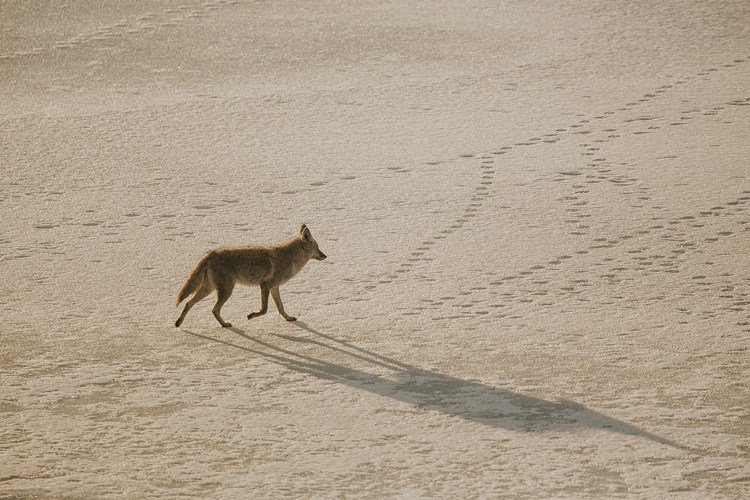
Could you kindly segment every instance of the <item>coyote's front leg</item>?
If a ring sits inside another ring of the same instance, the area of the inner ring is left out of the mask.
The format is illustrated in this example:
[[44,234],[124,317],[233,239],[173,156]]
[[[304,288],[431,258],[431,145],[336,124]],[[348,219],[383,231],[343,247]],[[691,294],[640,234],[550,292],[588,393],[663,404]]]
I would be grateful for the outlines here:
[[251,313],[246,318],[251,319],[258,316],[264,315],[267,311],[269,292],[269,288],[265,285],[260,285],[261,297],[261,307],[260,311]]
[[279,314],[283,316],[287,321],[296,321],[296,317],[290,316],[284,311],[284,307],[280,296],[279,287],[275,287],[270,290],[270,292],[275,302]]

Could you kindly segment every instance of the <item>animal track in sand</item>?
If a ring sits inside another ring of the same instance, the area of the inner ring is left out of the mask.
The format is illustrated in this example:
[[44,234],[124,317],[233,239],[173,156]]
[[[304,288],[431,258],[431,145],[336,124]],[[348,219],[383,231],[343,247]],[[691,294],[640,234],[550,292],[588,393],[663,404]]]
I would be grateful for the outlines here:
[[[503,156],[520,147],[532,147],[539,144],[559,141],[566,136],[596,134],[596,132],[583,127],[593,120],[600,120],[609,117],[616,120],[617,111],[607,110],[589,118],[583,117],[579,121],[555,129],[551,132],[532,137],[527,140],[495,148],[490,154],[462,153],[457,158],[472,161],[479,159],[480,174],[476,182],[473,195],[462,211],[460,216],[439,231],[428,241],[432,243],[446,238],[465,226],[468,221],[479,216],[485,199],[490,195],[489,188],[494,184],[497,170],[493,166],[493,157]],[[573,177],[584,175],[584,184],[595,184],[606,182],[624,187],[632,186],[639,180],[625,175],[613,173],[613,169],[601,167],[608,161],[603,157],[592,158],[586,169],[559,171],[562,176]],[[589,228],[584,220],[592,215],[580,210],[588,203],[575,196],[570,198],[571,206],[568,210],[576,216],[570,219],[576,226],[572,233],[578,236],[586,235]],[[627,112],[634,107],[660,97],[668,91],[693,79],[693,77],[687,77],[661,86],[650,92],[644,93],[642,97],[618,109]],[[430,260],[421,253],[417,255],[411,253],[390,276],[394,278],[414,270],[416,262]],[[621,137],[621,134],[611,134],[619,130],[609,126],[600,130],[610,135],[590,141],[600,143]],[[626,124],[654,121],[660,117],[648,115],[642,115],[634,118],[625,118],[620,121]],[[649,201],[648,188],[640,187],[637,194],[638,203]],[[646,128],[634,131],[634,135],[647,134],[660,128],[653,125]],[[592,245],[590,249],[609,248],[618,241]],[[584,156],[593,156],[600,148],[589,145]],[[587,173],[589,168],[598,168],[594,174]],[[683,115],[680,124],[691,118]],[[739,105],[744,105],[750,101],[738,100]],[[625,239],[633,238],[633,235],[624,235]],[[585,250],[576,253],[585,255]],[[584,194],[586,190],[576,193]],[[563,179],[552,179],[557,182]],[[583,189],[582,185],[576,189]],[[543,139],[551,137],[555,139]],[[435,164],[441,162],[429,162]]]
[[[632,255],[631,264],[612,257],[602,257],[593,265],[603,267],[608,263],[607,271],[595,275],[588,270],[579,270],[578,273],[585,273],[584,277],[571,279],[566,283],[550,286],[549,274],[545,274],[544,279],[534,278],[535,272],[540,269],[540,265],[532,266],[516,274],[487,282],[495,289],[478,303],[479,305],[491,302],[497,297],[501,297],[509,308],[506,312],[498,313],[497,317],[508,317],[514,304],[526,306],[533,303],[544,308],[555,303],[537,299],[552,294],[559,300],[567,297],[583,300],[579,295],[587,288],[597,283],[615,284],[633,280],[633,273],[645,273],[649,275],[661,273],[677,273],[681,262],[692,252],[699,251],[699,245],[682,237],[675,239],[670,233],[670,227],[657,224],[661,239],[674,242],[672,249],[665,253],[650,253],[647,247],[636,247],[625,252]],[[750,278],[745,278],[743,282],[726,280],[732,276],[725,276],[724,283],[725,291],[732,287],[738,291],[734,294],[718,297],[728,299],[720,309],[735,312],[744,312],[750,295]],[[722,213],[720,217],[734,220],[737,214],[746,212],[745,205],[750,203],[750,190],[735,200],[714,208],[715,212]],[[613,238],[594,238],[598,244],[591,247],[592,250],[604,250],[637,238],[635,234],[626,234]],[[687,215],[668,221],[678,224],[691,224],[698,216]],[[736,233],[732,231],[717,231],[717,238],[710,238],[711,242],[719,241],[723,237],[730,237]],[[549,262],[549,266],[555,266],[572,257],[567,254]],[[459,294],[458,298],[464,300],[475,291],[475,286]],[[461,300],[454,300],[452,305],[466,311]],[[623,296],[613,294],[611,304],[617,304]],[[660,301],[666,298],[661,296],[648,297],[646,301]],[[722,212],[729,207],[736,207],[735,213]],[[512,284],[512,290],[506,292],[500,291]],[[552,267],[551,271],[556,272],[561,271],[560,267]],[[696,275],[693,279],[703,279],[706,275]],[[460,317],[470,317],[473,315],[463,312]],[[709,312],[712,316],[706,315],[703,317],[714,317],[717,313]],[[748,220],[738,221],[743,225],[748,224]],[[436,303],[431,303],[430,308],[438,307]],[[707,214],[701,217],[717,217]],[[441,305],[446,305],[444,299]]]
[[[693,215],[669,218],[664,224],[653,224],[645,229],[611,238],[595,238],[588,248],[576,251],[575,255],[587,255],[592,251],[609,249],[644,235],[656,233],[660,239],[673,242],[676,246],[670,251],[671,255],[634,256],[632,268],[625,265],[613,265],[608,272],[599,273],[594,279],[618,284],[620,274],[629,270],[655,272],[676,273],[681,257],[696,249],[696,245],[675,234],[677,227],[704,227]],[[623,195],[630,196],[634,207],[642,207],[651,200],[648,186],[639,185],[639,179],[619,172],[623,163],[612,164],[603,156],[591,159],[583,168],[557,172],[562,177],[551,179],[552,182],[570,181],[580,177],[581,181],[574,185],[574,195],[564,197],[573,216],[567,220],[573,227],[571,234],[582,236],[589,234],[590,226],[585,222],[593,215],[581,210],[589,203],[579,196],[589,193],[586,186],[607,183],[620,187]],[[567,136],[594,134],[581,156],[592,156],[601,149],[592,143],[604,143],[622,136],[615,127],[603,128],[598,132],[582,128],[592,119],[583,119],[578,122],[557,129],[551,133],[497,148],[490,153],[496,157],[505,155],[519,147],[531,147],[546,141],[545,137],[555,137],[555,142]],[[478,217],[484,201],[489,195],[488,189],[494,182],[496,170],[482,170],[469,203],[465,206],[463,215],[428,241],[434,242],[445,238],[462,227],[468,219]],[[539,285],[547,285],[549,280],[531,280],[535,272],[544,268],[535,265],[527,269],[491,282],[492,286],[501,286],[512,281],[517,289],[522,281],[531,287],[525,292],[502,294],[507,299],[514,299],[520,303],[534,302],[534,296],[547,296],[550,289],[539,289]],[[622,107],[619,111],[628,111],[641,104],[662,96],[671,89],[690,82],[694,77],[685,78],[663,85]],[[716,106],[705,110],[684,110],[677,121],[671,121],[672,125],[683,126],[696,117],[716,114],[724,106]],[[591,286],[590,278],[573,280],[571,285],[561,286],[560,290],[571,296],[581,293],[581,287]],[[728,208],[744,205],[747,201],[744,193],[738,199],[728,202],[725,207],[714,207],[708,211],[699,212],[701,217],[708,217]],[[644,115],[634,118],[621,119],[621,123],[633,125],[660,119],[656,116]],[[650,125],[630,132],[636,136],[657,132],[661,125]],[[415,258],[409,258],[399,268],[400,275],[414,270]],[[709,243],[717,242],[720,238],[733,236],[731,231],[717,231],[716,236],[705,239]],[[593,117],[593,119],[616,118],[616,112],[608,110]],[[750,105],[750,98],[733,100],[726,104],[741,106]],[[459,158],[473,159],[493,158],[488,155],[464,154]],[[549,265],[556,266],[573,256],[565,255],[550,261]],[[454,303],[464,310],[470,310],[473,306],[466,302]],[[446,301],[432,302],[431,307],[444,306]],[[747,220],[737,221],[744,226],[744,230],[750,230]],[[489,306],[499,310],[502,303],[493,303]],[[549,306],[553,302],[545,301],[543,306]],[[605,265],[608,260],[604,259],[598,265]],[[661,158],[675,158],[673,154]],[[485,169],[484,160],[479,167]],[[702,72],[709,76],[713,71]],[[468,295],[477,291],[471,288]],[[421,251],[418,256],[426,259]],[[462,313],[457,317],[468,317]],[[637,254],[642,250],[633,250]]]
[[217,0],[189,7],[185,5],[175,9],[167,9],[161,12],[149,12],[121,20],[107,26],[103,26],[92,32],[75,34],[75,36],[55,42],[49,46],[36,47],[5,54],[0,53],[0,59],[13,59],[75,48],[97,46],[108,41],[115,41],[142,34],[152,33],[162,28],[166,29],[179,26],[196,20],[207,15],[220,7],[234,6],[242,2],[235,0]]

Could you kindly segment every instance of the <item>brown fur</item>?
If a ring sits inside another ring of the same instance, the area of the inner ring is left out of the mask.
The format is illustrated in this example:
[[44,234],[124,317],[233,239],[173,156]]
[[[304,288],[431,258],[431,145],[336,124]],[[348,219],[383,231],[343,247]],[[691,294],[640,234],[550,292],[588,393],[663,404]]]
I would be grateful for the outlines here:
[[213,291],[217,290],[217,299],[212,312],[223,328],[232,325],[221,318],[221,308],[231,295],[236,284],[261,287],[261,307],[260,311],[249,314],[248,319],[265,314],[267,310],[268,296],[272,296],[280,314],[290,322],[297,319],[285,313],[278,288],[297,274],[310,259],[322,260],[327,257],[319,250],[317,243],[306,226],[302,225],[298,237],[284,243],[272,246],[226,247],[209,251],[200,259],[177,295],[177,306],[191,294],[195,294],[186,304],[180,316],[175,323],[178,328],[193,305],[207,296]]

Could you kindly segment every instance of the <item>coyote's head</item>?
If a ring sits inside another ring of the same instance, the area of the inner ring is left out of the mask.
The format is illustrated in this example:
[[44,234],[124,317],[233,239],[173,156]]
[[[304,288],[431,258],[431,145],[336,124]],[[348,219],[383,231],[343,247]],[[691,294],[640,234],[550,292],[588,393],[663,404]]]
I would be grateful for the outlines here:
[[324,260],[327,256],[321,252],[316,241],[313,237],[309,229],[303,224],[300,228],[300,239],[304,242],[304,247],[308,252],[311,258],[318,260]]

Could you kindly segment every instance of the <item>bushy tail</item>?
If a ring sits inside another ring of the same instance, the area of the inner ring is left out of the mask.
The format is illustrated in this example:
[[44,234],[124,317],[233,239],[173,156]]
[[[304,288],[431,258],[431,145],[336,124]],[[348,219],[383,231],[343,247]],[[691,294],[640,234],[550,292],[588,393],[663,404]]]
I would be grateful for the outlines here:
[[176,305],[178,305],[190,295],[196,291],[202,283],[204,281],[207,268],[207,261],[210,253],[205,255],[200,259],[180,290],[177,296]]

